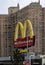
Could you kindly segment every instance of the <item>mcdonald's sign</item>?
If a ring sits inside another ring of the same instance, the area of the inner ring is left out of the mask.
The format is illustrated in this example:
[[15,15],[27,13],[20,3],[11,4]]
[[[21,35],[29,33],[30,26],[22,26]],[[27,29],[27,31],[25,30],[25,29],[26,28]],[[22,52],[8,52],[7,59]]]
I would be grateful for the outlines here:
[[[27,42],[29,47],[34,46],[35,41],[35,37],[33,31],[32,25],[30,20],[26,20],[24,23],[24,25],[20,22],[17,23],[15,28],[14,41],[14,48],[23,48],[27,47]],[[29,35],[30,36],[26,37],[26,27],[28,24],[29,31]],[[22,38],[18,38],[18,30],[20,26],[20,30],[21,32]]]

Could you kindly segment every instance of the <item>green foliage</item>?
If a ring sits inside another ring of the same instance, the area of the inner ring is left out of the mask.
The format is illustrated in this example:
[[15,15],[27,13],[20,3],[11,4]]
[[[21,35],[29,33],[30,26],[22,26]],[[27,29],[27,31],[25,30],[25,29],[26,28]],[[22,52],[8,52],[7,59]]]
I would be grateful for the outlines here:
[[24,57],[26,56],[22,53],[19,53],[19,50],[17,48],[14,52],[13,58],[14,60],[14,64],[17,65],[22,65],[24,60],[26,59]]

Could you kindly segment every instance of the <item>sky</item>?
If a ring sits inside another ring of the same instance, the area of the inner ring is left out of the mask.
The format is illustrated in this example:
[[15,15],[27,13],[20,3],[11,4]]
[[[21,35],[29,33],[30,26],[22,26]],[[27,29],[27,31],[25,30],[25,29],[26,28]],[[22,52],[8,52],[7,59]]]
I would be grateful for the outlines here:
[[[10,7],[17,6],[18,2],[19,3],[20,9],[21,9],[33,2],[38,2],[39,0],[0,0],[0,14],[8,14],[8,8]],[[45,0],[40,0],[40,4],[43,6],[41,7],[45,7]]]

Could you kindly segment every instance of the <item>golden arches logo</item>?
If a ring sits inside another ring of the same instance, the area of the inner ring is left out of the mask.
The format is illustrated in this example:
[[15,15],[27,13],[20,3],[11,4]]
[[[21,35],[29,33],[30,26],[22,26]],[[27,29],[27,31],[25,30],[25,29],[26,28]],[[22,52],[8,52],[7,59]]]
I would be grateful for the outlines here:
[[[25,48],[27,45],[27,37],[28,39],[28,46],[31,47],[29,46],[34,46],[35,41],[35,37],[33,32],[33,28],[31,22],[32,21],[26,20],[24,23],[24,25],[20,22],[17,23],[15,28],[14,41],[14,48]],[[28,24],[29,31],[29,35],[30,36],[26,37],[26,28]],[[19,28],[20,26],[21,35],[22,33],[22,38],[18,38],[18,34],[19,30],[18,31]]]
[[26,31],[26,27],[28,24],[29,30],[29,35],[31,39],[34,35],[32,26],[31,21],[27,20],[24,22],[24,25],[20,22],[17,23],[15,30],[14,40],[15,42],[17,38],[18,40],[18,29],[20,25],[21,35],[22,33],[22,37],[23,39],[26,35],[25,36]]

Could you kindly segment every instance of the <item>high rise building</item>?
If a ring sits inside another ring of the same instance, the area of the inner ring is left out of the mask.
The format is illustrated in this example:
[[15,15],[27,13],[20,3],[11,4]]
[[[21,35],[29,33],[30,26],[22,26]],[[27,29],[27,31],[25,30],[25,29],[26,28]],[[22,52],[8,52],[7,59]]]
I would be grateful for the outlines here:
[[7,38],[7,33],[8,35],[7,31],[8,21],[8,15],[0,15],[0,56],[4,56],[8,54],[8,46],[7,48],[8,44],[6,43],[8,43]]
[[12,45],[13,41],[13,37],[12,32],[13,34],[12,27],[12,23],[14,22],[10,21],[10,14],[11,14],[18,11],[19,9],[19,5],[18,3],[17,7],[10,7],[8,10],[8,14],[4,14],[0,15],[0,56],[8,56],[12,55],[12,50],[13,52],[12,48],[13,46]]
[[[18,12],[15,13],[10,15],[10,20],[13,22],[13,27],[12,28],[13,32],[17,22],[19,21],[21,22],[24,23],[24,22],[26,19],[29,19],[31,22],[33,26],[34,34],[35,35],[35,46],[32,47],[30,47],[30,52],[34,52],[40,54],[41,53],[41,54],[45,54],[45,38],[44,38],[45,36],[44,36],[44,27],[45,25],[44,25],[44,18],[45,16],[44,16],[45,8],[42,7],[40,4],[40,1],[39,2],[32,2],[30,5],[26,6],[26,7],[18,11]],[[19,37],[21,37],[21,34],[20,31],[19,31]],[[20,29],[19,30],[20,30]]]
[[[0,15],[0,56],[8,56],[12,54],[13,54],[13,49],[14,39],[14,35],[16,23],[20,21],[20,22],[24,23],[25,20],[29,19],[30,20],[32,24],[35,37],[35,46],[30,47],[30,52],[38,53],[39,55],[39,53],[44,54],[45,54],[45,8],[44,8],[40,5],[40,1],[38,2],[33,2],[24,8],[23,9],[19,9],[19,3],[17,7],[9,7],[8,10],[8,15]],[[19,32],[18,36],[21,37],[20,29],[19,28]],[[28,32],[30,31],[28,30],[27,30]],[[27,32],[26,35],[27,37]]]
[[19,9],[19,4],[17,4],[17,7],[9,7],[8,10],[8,14],[12,14],[17,12]]

